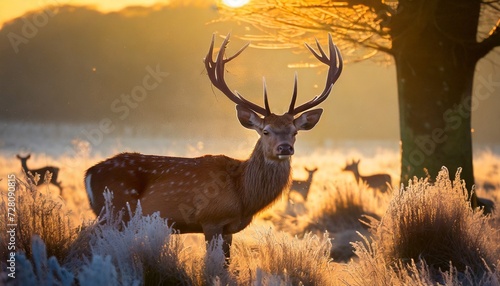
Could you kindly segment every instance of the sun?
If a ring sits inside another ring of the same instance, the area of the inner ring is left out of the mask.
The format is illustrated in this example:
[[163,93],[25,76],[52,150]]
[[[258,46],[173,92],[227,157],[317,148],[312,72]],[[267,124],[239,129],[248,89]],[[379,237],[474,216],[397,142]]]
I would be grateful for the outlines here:
[[250,0],[222,0],[222,2],[223,4],[233,8],[238,8],[243,6],[247,4]]

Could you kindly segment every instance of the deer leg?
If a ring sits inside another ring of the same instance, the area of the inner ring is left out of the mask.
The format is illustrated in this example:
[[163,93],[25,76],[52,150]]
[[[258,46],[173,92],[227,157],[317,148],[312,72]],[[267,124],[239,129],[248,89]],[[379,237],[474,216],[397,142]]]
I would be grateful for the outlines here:
[[207,243],[207,249],[211,246],[215,238],[215,240],[219,238],[220,235],[223,240],[224,240],[224,236],[222,234],[222,228],[220,227],[214,226],[210,226],[204,225],[202,226],[205,238],[205,240]]
[[222,248],[225,258],[226,265],[229,264],[230,254],[230,248],[232,241],[232,234],[223,234],[223,228],[218,227],[214,226],[205,226],[204,224],[203,229],[204,233],[206,242],[207,242],[207,250],[211,247],[214,240],[219,238],[219,235],[222,239]]
[[229,264],[230,254],[230,248],[232,244],[232,234],[225,234],[227,235],[223,235],[223,244],[222,246],[224,254],[226,258],[226,260]]
[[63,189],[61,185],[62,182],[60,181],[56,182],[55,181],[55,185],[59,188],[60,192],[61,197],[62,195],[62,191]]

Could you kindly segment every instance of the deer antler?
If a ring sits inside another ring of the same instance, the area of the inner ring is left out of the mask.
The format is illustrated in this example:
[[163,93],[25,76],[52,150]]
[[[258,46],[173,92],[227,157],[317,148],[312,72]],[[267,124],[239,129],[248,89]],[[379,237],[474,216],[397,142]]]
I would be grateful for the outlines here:
[[259,106],[249,101],[236,91],[232,92],[226,83],[224,78],[225,64],[235,58],[240,54],[248,47],[249,43],[248,43],[232,56],[225,59],[224,58],[226,47],[229,41],[230,34],[227,35],[222,44],[218,53],[215,61],[213,61],[213,52],[215,39],[215,35],[214,33],[208,53],[204,60],[205,66],[209,77],[213,85],[217,88],[236,104],[244,106],[264,116],[270,115],[271,114],[268,102],[266,88],[264,82],[264,96],[265,108]]
[[333,42],[331,34],[328,35],[329,47],[329,52],[330,58],[327,56],[321,47],[317,39],[316,40],[316,44],[318,48],[319,53],[306,43],[306,47],[310,50],[317,59],[323,63],[329,66],[329,68],[325,88],[320,95],[315,97],[311,100],[295,108],[294,107],[297,95],[297,75],[295,76],[294,89],[291,102],[288,113],[294,115],[307,110],[319,104],[325,100],[329,95],[334,84],[337,80],[342,72],[343,64],[343,60],[339,50],[337,46]]
[[[232,56],[224,59],[225,51],[230,37],[229,33],[224,40],[214,62],[213,55],[215,37],[214,33],[208,53],[204,61],[207,72],[212,84],[227,96],[231,100],[238,105],[242,105],[264,116],[270,115],[271,113],[268,102],[266,86],[264,80],[264,98],[265,108],[262,107],[249,101],[236,91],[232,92],[224,80],[225,64],[238,56],[248,47],[248,43]],[[329,47],[329,52],[330,58],[326,55],[316,38],[316,42],[319,52],[317,52],[310,46],[306,43],[306,47],[310,50],[317,59],[329,67],[325,88],[322,93],[311,100],[297,107],[294,108],[297,96],[297,74],[295,75],[293,95],[289,109],[288,114],[295,115],[311,108],[323,102],[329,95],[334,84],[342,73],[343,63],[342,57],[338,48],[333,42],[331,34],[328,35]]]

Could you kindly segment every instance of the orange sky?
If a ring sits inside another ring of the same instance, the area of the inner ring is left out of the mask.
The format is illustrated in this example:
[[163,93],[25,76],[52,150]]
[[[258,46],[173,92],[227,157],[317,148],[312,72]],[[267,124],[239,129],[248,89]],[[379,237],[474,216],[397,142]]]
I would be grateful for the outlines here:
[[29,11],[38,9],[50,5],[58,6],[63,5],[89,5],[97,7],[103,11],[110,11],[119,10],[127,6],[132,6],[136,5],[149,6],[159,3],[160,4],[167,4],[177,2],[180,4],[189,5],[198,5],[202,3],[206,5],[210,2],[214,2],[217,0],[209,1],[201,1],[163,0],[113,0],[109,1],[87,0],[25,0],[21,1],[13,0],[4,0],[0,2],[0,26],[5,22],[20,16]]

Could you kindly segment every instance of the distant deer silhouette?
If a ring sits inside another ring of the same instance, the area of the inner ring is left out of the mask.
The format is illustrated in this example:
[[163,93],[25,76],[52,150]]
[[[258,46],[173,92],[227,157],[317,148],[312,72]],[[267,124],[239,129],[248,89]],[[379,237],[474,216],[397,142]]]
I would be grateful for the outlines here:
[[293,180],[291,185],[289,194],[293,191],[298,192],[303,197],[304,201],[306,201],[309,193],[314,174],[318,169],[318,168],[313,169],[309,169],[307,167],[303,168],[308,172],[308,178],[305,180]]
[[377,189],[384,193],[386,192],[392,181],[390,174],[376,174],[368,176],[362,176],[359,172],[358,167],[360,160],[355,161],[353,160],[351,164],[346,163],[346,167],[342,171],[349,171],[353,173],[355,177],[357,183],[363,182],[369,187],[373,189]]
[[[45,176],[46,172],[50,172],[52,175],[50,182],[51,183],[59,188],[60,192],[61,195],[62,193],[62,189],[61,182],[56,180],[58,176],[59,170],[59,168],[51,166],[48,166],[37,169],[29,169],[27,165],[27,160],[31,158],[31,157],[30,153],[25,157],[21,157],[23,156],[17,155],[17,159],[21,160],[22,167],[25,173],[28,174],[35,176],[35,174],[39,174],[41,176]],[[45,180],[38,180],[40,181],[34,182],[37,186],[42,184]]]

